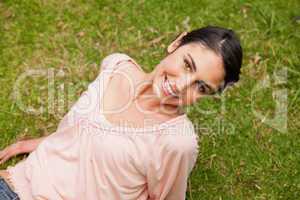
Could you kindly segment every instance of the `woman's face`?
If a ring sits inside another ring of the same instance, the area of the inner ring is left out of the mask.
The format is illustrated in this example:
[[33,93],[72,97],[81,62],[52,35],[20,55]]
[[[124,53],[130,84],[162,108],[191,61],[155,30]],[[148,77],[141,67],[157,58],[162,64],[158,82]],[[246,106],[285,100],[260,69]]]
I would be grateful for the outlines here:
[[169,53],[156,67],[153,83],[153,89],[155,93],[161,100],[163,104],[173,105],[175,106],[190,105],[198,101],[202,96],[210,94],[217,90],[223,82],[225,74],[221,57],[212,51],[206,48],[199,43],[191,43],[178,47],[178,43],[174,42],[168,49]]

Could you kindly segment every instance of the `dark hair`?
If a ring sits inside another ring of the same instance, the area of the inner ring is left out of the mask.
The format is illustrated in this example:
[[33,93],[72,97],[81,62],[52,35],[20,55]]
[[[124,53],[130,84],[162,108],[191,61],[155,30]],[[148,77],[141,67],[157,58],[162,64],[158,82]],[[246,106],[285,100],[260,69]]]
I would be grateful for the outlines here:
[[224,85],[220,89],[221,92],[226,86],[234,83],[239,80],[240,69],[242,64],[242,60],[243,54],[241,45],[239,40],[236,35],[232,30],[219,27],[215,26],[209,26],[194,30],[190,32],[181,39],[180,46],[193,42],[199,42],[206,47],[214,51],[214,52],[222,57],[223,62],[225,70],[225,76]]

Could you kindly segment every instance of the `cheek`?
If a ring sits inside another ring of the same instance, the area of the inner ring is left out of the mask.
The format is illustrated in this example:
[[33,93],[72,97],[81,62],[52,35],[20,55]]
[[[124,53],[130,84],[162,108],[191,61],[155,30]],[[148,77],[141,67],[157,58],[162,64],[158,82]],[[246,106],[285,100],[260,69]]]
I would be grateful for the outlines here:
[[173,60],[169,60],[162,63],[160,64],[162,64],[161,69],[162,73],[168,73],[169,75],[173,75],[175,76],[181,73],[182,71],[182,66],[180,64],[180,60],[174,60],[175,59],[177,58],[174,58]]

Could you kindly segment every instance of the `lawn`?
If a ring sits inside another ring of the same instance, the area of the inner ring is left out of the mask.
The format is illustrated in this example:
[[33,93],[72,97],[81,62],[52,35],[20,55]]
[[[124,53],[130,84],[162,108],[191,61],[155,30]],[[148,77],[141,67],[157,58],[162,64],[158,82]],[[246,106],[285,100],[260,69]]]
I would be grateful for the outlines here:
[[[247,0],[188,0],[160,1],[156,0],[116,1],[106,0],[66,1],[0,0],[0,7],[0,149],[20,139],[39,137],[54,132],[59,121],[98,73],[101,60],[110,53],[122,52],[131,56],[147,71],[151,71],[165,55],[165,49],[168,44],[178,33],[209,25],[216,25],[231,28],[237,32],[240,37],[244,51],[244,59],[242,73],[240,82],[221,96],[214,98],[205,98],[196,105],[187,109],[188,115],[193,122],[200,137],[200,153],[195,167],[190,176],[187,193],[187,200],[215,200],[234,199],[247,200],[300,199],[300,88],[300,0]],[[25,155],[20,155],[1,165],[1,170],[23,159]]]

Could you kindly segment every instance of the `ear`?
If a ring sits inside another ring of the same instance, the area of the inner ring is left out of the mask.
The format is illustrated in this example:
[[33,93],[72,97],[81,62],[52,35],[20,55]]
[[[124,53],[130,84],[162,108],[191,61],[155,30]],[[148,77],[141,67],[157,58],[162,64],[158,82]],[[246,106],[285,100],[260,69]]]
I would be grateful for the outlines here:
[[173,52],[177,49],[180,44],[182,38],[186,35],[187,35],[187,32],[183,32],[178,36],[177,37],[169,46],[168,45],[167,51],[169,54]]

